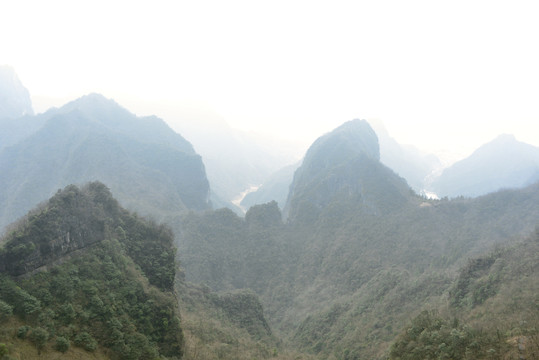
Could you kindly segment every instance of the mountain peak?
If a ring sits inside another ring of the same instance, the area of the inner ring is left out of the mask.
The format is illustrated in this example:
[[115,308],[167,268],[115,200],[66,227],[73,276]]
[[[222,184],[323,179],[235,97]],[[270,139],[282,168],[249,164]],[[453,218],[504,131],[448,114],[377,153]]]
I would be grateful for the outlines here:
[[440,196],[454,197],[459,196],[473,197],[482,195],[505,188],[519,188],[527,186],[539,180],[539,148],[519,141],[512,134],[502,134],[475,150],[469,157],[462,160],[445,169],[441,175],[431,183],[431,190]]
[[342,156],[348,157],[352,155],[364,155],[379,162],[380,154],[378,140],[376,134],[366,120],[354,119],[343,124],[332,131],[318,138],[308,150],[303,163],[309,165],[313,159],[317,159],[316,163],[329,166],[342,160]]
[[94,105],[102,103],[100,104],[106,104],[104,103],[113,104],[119,106],[114,100],[106,98],[105,96],[99,93],[89,93],[75,100],[74,101],[74,102],[91,104]]
[[347,122],[330,132],[317,139],[309,149],[300,168],[296,171],[284,211],[285,218],[297,220],[299,216],[309,221],[317,217],[330,203],[339,203],[343,204],[351,201],[356,206],[362,206],[369,212],[376,214],[391,208],[395,208],[397,204],[406,202],[409,195],[409,189],[404,180],[380,163],[380,154],[378,140],[376,134],[367,121],[355,119]]
[[66,113],[76,110],[80,111],[87,115],[94,116],[100,116],[106,113],[121,115],[129,114],[129,111],[124,108],[112,99],[107,98],[101,94],[97,93],[90,93],[72,101],[66,104],[59,109],[59,112]]
[[513,134],[501,134],[492,141],[492,142],[503,143],[518,142]]
[[0,67],[0,118],[17,118],[26,115],[33,115],[32,104],[28,90],[25,88],[12,67],[5,65]]

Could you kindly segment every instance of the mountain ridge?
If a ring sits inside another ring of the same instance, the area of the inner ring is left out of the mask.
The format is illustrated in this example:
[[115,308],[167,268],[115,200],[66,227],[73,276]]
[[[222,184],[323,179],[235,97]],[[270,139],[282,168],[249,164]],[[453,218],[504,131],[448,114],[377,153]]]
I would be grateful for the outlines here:
[[[230,291],[249,287],[260,297],[271,327],[293,347],[321,358],[386,358],[391,344],[413,315],[418,314],[426,304],[436,304],[443,301],[456,274],[469,257],[480,256],[500,244],[512,244],[535,229],[539,212],[539,183],[523,189],[506,190],[472,199],[434,200],[417,195],[406,182],[378,160],[375,149],[368,154],[348,148],[349,142],[339,142],[340,137],[338,131],[332,140],[331,133],[325,135],[321,143],[335,150],[334,144],[344,144],[336,154],[316,145],[306,158],[307,167],[298,169],[295,176],[296,193],[291,192],[289,199],[295,199],[286,223],[275,222],[277,207],[275,202],[251,208],[244,219],[224,209],[202,214],[192,214],[183,220],[178,243],[187,281],[208,284],[214,291]],[[368,143],[375,144],[372,129],[365,127]],[[248,223],[248,218],[255,214],[258,220]]]
[[[74,183],[79,184],[98,179],[106,183],[125,206],[162,219],[187,209],[204,210],[211,207],[209,196],[210,189],[202,159],[185,139],[171,130],[162,120],[154,117],[138,118],[114,102],[99,95],[94,94],[74,101],[59,109],[54,109],[33,119],[44,123],[38,129],[0,151],[0,182],[4,185],[0,192],[0,203],[6,204],[0,211],[0,225],[3,226],[21,216],[34,205],[50,196],[59,188]],[[104,108],[96,108],[95,103],[105,104]],[[91,112],[84,111],[89,105]]]
[[516,140],[515,136],[508,134],[502,134],[493,140],[481,146],[468,157],[443,170],[440,176],[432,181],[430,189],[440,197],[447,196],[451,197],[462,196],[474,197],[505,188],[522,188],[539,180],[539,148]]

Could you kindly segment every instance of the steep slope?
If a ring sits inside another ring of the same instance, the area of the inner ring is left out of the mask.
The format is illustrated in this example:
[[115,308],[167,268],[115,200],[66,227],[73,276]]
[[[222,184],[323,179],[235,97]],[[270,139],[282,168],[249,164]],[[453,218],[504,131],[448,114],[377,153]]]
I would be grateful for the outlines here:
[[32,105],[29,93],[27,89],[23,85],[19,79],[13,68],[4,65],[0,67],[0,119],[11,118],[17,118],[26,115],[33,115]]
[[480,257],[471,259],[459,270],[458,275],[452,282],[447,299],[438,307],[427,309],[416,316],[391,346],[390,359],[444,358],[480,359],[484,358],[523,359],[539,359],[539,314],[537,304],[539,289],[539,231],[535,233],[516,245],[500,248]]
[[410,314],[417,314],[427,304],[438,304],[448,290],[458,268],[464,266],[467,258],[480,255],[496,244],[509,243],[533,230],[539,216],[539,184],[518,190],[507,190],[474,199],[440,200],[426,200],[414,194],[402,178],[380,163],[376,137],[369,125],[361,121],[353,121],[318,139],[309,150],[303,164],[296,172],[288,201],[288,221],[281,224],[277,203],[254,206],[243,220],[225,209],[200,215],[192,214],[184,220],[179,238],[180,254],[187,280],[207,284],[214,290],[252,289],[260,296],[270,324],[276,333],[297,349],[315,354],[321,358],[384,358],[393,340],[410,319]]
[[5,225],[54,193],[57,189],[72,183],[78,184],[98,179],[106,184],[126,207],[160,219],[175,215],[187,209],[203,210],[209,208],[209,185],[201,158],[187,141],[173,131],[161,120],[155,117],[139,118],[122,108],[113,101],[93,93],[72,102],[59,109],[53,109],[35,120],[45,122],[39,130],[0,152],[0,205],[0,227]]
[[30,351],[27,342],[15,339],[27,339],[36,346],[38,355],[43,352],[49,357],[69,350],[71,345],[112,358],[123,359],[169,357],[181,357],[183,350],[183,337],[178,316],[177,302],[173,292],[176,265],[172,233],[166,228],[139,218],[120,207],[104,184],[94,182],[80,189],[72,185],[67,187],[17,223],[11,232],[7,234],[0,249],[0,303],[5,311],[0,316],[4,317],[1,328],[0,341],[10,344],[9,353],[14,356],[35,357],[36,350]]
[[460,161],[443,171],[441,175],[433,181],[431,190],[441,197],[446,196],[451,197],[462,196],[473,197],[489,193],[504,188],[522,188],[539,180],[539,148],[518,141],[511,135],[502,135],[488,143],[482,146],[467,158]]
[[380,163],[380,152],[376,135],[368,123],[363,120],[354,120],[346,123],[329,133],[316,140],[307,152],[301,166],[295,173],[284,211],[285,216],[291,221],[315,221],[321,211],[334,201],[350,201],[361,202],[368,211],[375,213],[389,211],[399,203],[404,204],[409,196],[409,189],[406,182]]

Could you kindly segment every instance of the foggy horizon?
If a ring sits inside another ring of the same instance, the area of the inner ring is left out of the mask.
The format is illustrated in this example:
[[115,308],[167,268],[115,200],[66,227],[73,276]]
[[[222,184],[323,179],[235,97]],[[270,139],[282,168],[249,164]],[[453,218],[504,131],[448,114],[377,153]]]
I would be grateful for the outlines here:
[[157,0],[150,2],[116,0],[72,1],[4,0],[0,10],[0,359],[71,359],[271,360],[539,359],[539,50],[539,1],[347,1]]
[[454,161],[469,155],[480,146],[505,133],[513,134],[520,141],[539,146],[539,111],[535,105],[539,90],[538,54],[531,47],[539,30],[535,17],[537,5],[526,3],[511,4],[454,2],[445,6],[426,2],[372,4],[341,2],[329,5],[304,2],[261,4],[240,1],[224,4],[209,1],[195,4],[160,2],[151,5],[96,2],[91,6],[76,5],[66,1],[41,2],[24,1],[8,4],[0,25],[4,37],[2,62],[13,67],[32,98],[36,112],[42,112],[51,106],[59,106],[89,93],[96,92],[114,100],[136,115],[157,115],[179,133],[191,121],[214,123],[222,121],[235,129],[299,143],[304,150],[319,136],[354,118],[382,121],[390,136],[402,144],[410,144],[425,152],[448,156]]

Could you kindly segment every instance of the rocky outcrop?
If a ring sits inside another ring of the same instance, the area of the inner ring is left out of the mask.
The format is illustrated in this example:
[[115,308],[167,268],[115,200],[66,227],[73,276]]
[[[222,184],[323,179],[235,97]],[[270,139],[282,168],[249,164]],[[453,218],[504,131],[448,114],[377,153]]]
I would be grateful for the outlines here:
[[405,181],[389,169],[380,163],[380,154],[377,136],[366,120],[354,120],[346,123],[315,141],[309,149],[301,166],[295,173],[288,197],[287,203],[283,212],[285,217],[290,221],[298,220],[308,222],[315,220],[321,212],[334,201],[345,201],[361,205],[370,213],[377,214],[406,201],[410,191]]
[[74,186],[70,186],[58,193],[39,209],[30,213],[17,224],[16,229],[6,236],[5,245],[0,251],[0,271],[13,276],[18,276],[30,273],[40,268],[56,262],[71,253],[88,247],[103,240],[105,236],[107,219],[114,216],[118,209],[117,203],[103,184],[97,183],[92,183],[82,190]]

